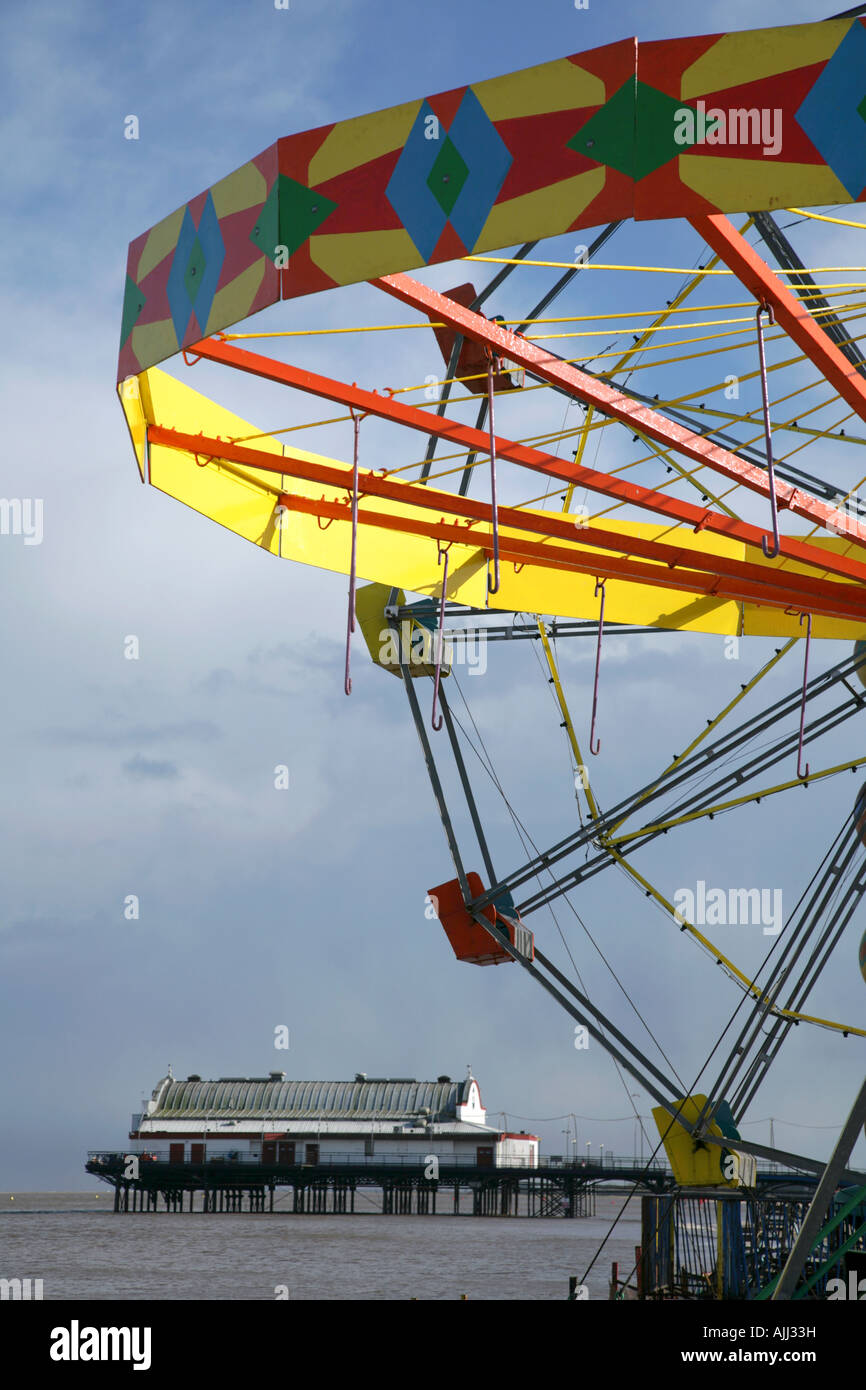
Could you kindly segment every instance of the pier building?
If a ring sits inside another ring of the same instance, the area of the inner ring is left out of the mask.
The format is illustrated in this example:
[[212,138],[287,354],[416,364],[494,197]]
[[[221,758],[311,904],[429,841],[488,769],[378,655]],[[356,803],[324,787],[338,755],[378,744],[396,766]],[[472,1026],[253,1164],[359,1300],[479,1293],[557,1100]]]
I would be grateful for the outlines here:
[[538,1167],[539,1139],[534,1134],[507,1132],[488,1125],[479,1085],[471,1074],[460,1082],[441,1074],[434,1082],[403,1078],[374,1078],[358,1072],[352,1081],[290,1081],[281,1070],[262,1077],[225,1077],[208,1081],[193,1073],[185,1080],[176,1079],[169,1071],[155,1086],[145,1110],[132,1116],[129,1153],[161,1162],[197,1164],[219,1162],[309,1165],[362,1162],[365,1158],[400,1165],[434,1156],[442,1163],[468,1163],[481,1167]]

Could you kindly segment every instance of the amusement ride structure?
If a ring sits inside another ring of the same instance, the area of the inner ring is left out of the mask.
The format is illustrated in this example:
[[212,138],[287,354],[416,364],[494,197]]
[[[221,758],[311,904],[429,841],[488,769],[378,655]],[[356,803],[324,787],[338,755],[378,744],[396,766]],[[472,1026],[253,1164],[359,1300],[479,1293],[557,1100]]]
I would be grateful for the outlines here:
[[[812,1012],[809,999],[866,889],[866,791],[839,830],[757,972],[746,972],[634,865],[635,854],[675,829],[864,766],[866,755],[821,765],[819,744],[866,703],[866,507],[861,508],[866,420],[864,225],[844,212],[866,198],[866,21],[856,14],[817,24],[641,43],[631,39],[280,140],[131,242],[117,383],[141,478],[275,556],[348,576],[345,693],[356,620],[375,664],[402,681],[455,871],[428,894],[458,959],[481,965],[518,962],[654,1101],[661,1138],[680,1185],[733,1198],[753,1188],[756,1158],[778,1160],[818,1183],[815,1198],[762,1296],[804,1297],[866,1239],[866,1176],[846,1166],[866,1116],[864,1084],[829,1164],[745,1141],[737,1130],[792,1028],[828,1028],[861,1048],[866,1029]],[[653,1057],[552,961],[536,940],[532,917],[611,867],[630,877],[728,975],[736,1008],[699,1094]],[[477,747],[453,695],[461,651],[476,637],[539,655],[571,757],[579,823],[505,872],[495,867],[466,752]],[[609,808],[601,805],[590,774],[601,748],[604,638],[655,631],[778,639],[773,655],[663,768]],[[330,418],[262,431],[158,366],[180,353],[334,405]],[[401,320],[358,327],[256,331],[237,325],[281,302],[367,282]],[[268,354],[338,332],[363,335],[360,373],[376,378],[376,335],[405,333],[408,386],[360,386]],[[692,238],[692,265],[615,264],[616,251],[637,227],[665,220]],[[589,739],[580,742],[556,653],[579,636],[595,643]],[[640,285],[631,309],[588,313],[577,289],[596,279]],[[374,422],[403,426],[410,461],[383,467],[365,441]],[[351,461],[308,451],[294,441],[338,424],[351,444]],[[784,696],[740,710],[793,649],[801,653]],[[525,279],[537,287],[517,319],[481,312]],[[787,233],[830,236],[831,263],[804,264]],[[407,272],[457,260],[455,289],[441,294]],[[853,653],[816,673],[816,648],[827,640],[855,642]],[[444,787],[459,786],[466,843]]]

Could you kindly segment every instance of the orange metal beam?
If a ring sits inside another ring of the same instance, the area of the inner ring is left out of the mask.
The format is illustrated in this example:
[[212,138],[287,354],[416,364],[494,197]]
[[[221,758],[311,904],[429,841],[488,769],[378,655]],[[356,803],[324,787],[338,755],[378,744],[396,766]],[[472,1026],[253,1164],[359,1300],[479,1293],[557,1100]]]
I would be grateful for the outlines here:
[[777,322],[808,357],[839,395],[862,419],[866,420],[866,381],[808,312],[808,308],[773,272],[763,259],[723,214],[690,217],[691,225],[737,276],[759,304],[770,304]]
[[[444,416],[434,415],[385,395],[358,387],[235,346],[216,337],[199,341],[189,350],[199,356],[277,382],[449,441],[473,451],[486,452],[490,444],[487,433]],[[499,435],[496,439],[497,456],[542,474],[666,517],[671,521],[691,526],[696,531],[707,530],[758,548],[766,531],[749,523],[563,459]],[[781,557],[866,584],[866,564],[791,537],[782,537]],[[839,530],[846,524],[841,513],[833,513],[839,517]],[[525,341],[506,333],[513,343]],[[494,323],[489,327],[502,333]]]
[[[816,613],[866,622],[866,595],[858,586],[830,582],[776,568],[689,550],[669,543],[621,534],[592,523],[576,531],[574,524],[563,518],[541,518],[518,508],[498,507],[500,525],[569,543],[568,549],[509,536],[507,543],[509,556],[594,573],[608,572],[669,588],[681,588]],[[376,496],[440,513],[438,525],[390,516],[375,522],[365,510],[363,521],[417,534],[448,537],[485,548],[492,546],[492,533],[468,530],[478,523],[492,527],[492,508],[488,503],[432,490],[424,486],[391,479],[379,473],[362,471],[358,477],[361,497]],[[353,471],[347,466],[321,464],[287,453],[280,455],[202,435],[192,435],[157,425],[148,427],[148,441],[202,458],[231,462],[284,476],[289,473],[304,480],[349,490]],[[640,566],[626,574],[615,562],[606,570],[610,557],[585,553],[586,549],[610,551],[615,555],[638,556],[666,569]],[[308,505],[309,500],[286,495],[286,505],[321,515],[343,516],[345,508],[340,502]],[[467,524],[457,531],[442,515],[443,507]],[[696,587],[690,581],[701,572],[709,579]],[[725,589],[713,587],[723,577]]]
[[[769,499],[770,492],[767,471],[752,464],[583,371],[479,315],[450,300],[404,274],[394,274],[371,282],[402,302],[433,316],[491,348],[497,356],[505,357],[588,404],[665,446]],[[844,531],[856,543],[866,548],[866,531],[829,504],[798,488],[777,480],[775,488],[778,509],[787,508],[816,525]]]
[[[730,601],[745,602],[778,609],[800,611],[802,594],[788,594],[775,586],[770,589],[736,578],[718,577],[694,570],[671,569],[604,554],[584,556],[578,551],[518,538],[503,537],[500,532],[499,549],[503,560],[519,565],[528,562],[562,571],[573,571],[601,578],[616,578]],[[493,555],[492,533],[483,536],[457,523],[448,523],[441,518],[435,524],[361,509],[360,516],[364,524],[416,535],[427,536],[439,543],[455,541],[464,544],[475,542],[488,559]],[[350,504],[309,498],[283,493],[278,500],[288,508],[312,515],[350,521]],[[816,600],[812,613],[859,623],[866,619],[866,605],[863,601],[848,603]],[[849,586],[836,586],[841,594]]]

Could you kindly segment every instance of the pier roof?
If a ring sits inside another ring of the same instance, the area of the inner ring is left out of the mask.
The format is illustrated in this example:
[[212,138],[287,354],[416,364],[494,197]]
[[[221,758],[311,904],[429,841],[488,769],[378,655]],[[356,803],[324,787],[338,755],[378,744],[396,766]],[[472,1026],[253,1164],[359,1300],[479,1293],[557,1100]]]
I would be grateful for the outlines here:
[[433,1122],[458,1120],[458,1107],[470,1101],[470,1088],[478,1085],[471,1077],[461,1081],[418,1081],[407,1079],[369,1079],[350,1081],[294,1081],[270,1078],[225,1078],[215,1081],[193,1080],[181,1081],[168,1076],[159,1083],[146,1110],[147,1119],[275,1117],[288,1119],[349,1120],[384,1118],[403,1121],[421,1115]]

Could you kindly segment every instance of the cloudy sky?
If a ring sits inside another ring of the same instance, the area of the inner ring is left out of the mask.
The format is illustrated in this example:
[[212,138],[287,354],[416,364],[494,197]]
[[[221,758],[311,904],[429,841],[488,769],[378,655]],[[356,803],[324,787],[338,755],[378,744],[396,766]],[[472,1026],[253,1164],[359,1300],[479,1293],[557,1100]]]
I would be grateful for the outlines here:
[[[630,1155],[636,1138],[629,1091],[646,1117],[650,1100],[596,1046],[576,1051],[572,1023],[520,969],[476,969],[456,963],[439,925],[425,915],[426,890],[453,874],[400,683],[373,667],[356,641],[352,699],[341,689],[346,580],[276,560],[139,482],[113,385],[128,241],[281,136],[632,35],[649,40],[692,32],[694,4],[497,3],[294,0],[285,12],[265,0],[154,0],[135,8],[70,2],[6,8],[0,21],[2,151],[3,497],[42,499],[42,544],[0,536],[3,746],[0,877],[0,1189],[83,1188],[86,1149],[123,1145],[130,1115],[171,1064],[177,1076],[259,1075],[278,1067],[294,1078],[463,1075],[471,1064],[493,1121],[540,1132],[547,1152],[563,1152],[565,1116],[576,1116],[578,1147]],[[570,972],[565,940],[592,998],[653,1050],[594,942],[688,1085],[741,997],[716,967],[617,871],[608,871],[531,923],[545,949]],[[605,646],[597,793],[608,806],[651,777],[769,657],[772,642],[743,643],[738,661],[726,660],[720,637],[610,636]],[[781,888],[792,906],[846,815],[858,782],[850,774],[666,838],[635,861],[667,895],[688,884]],[[507,796],[538,846],[554,843],[578,824],[568,753],[532,643],[491,651],[484,676],[459,678]],[[824,1156],[863,1078],[863,1041],[798,1027],[750,1113],[744,1133],[794,1150]],[[440,369],[432,336],[384,334],[373,342],[299,344],[296,360],[373,387],[406,379],[405,338],[412,337],[412,371]],[[365,286],[269,310],[259,327],[406,321],[412,316]],[[172,362],[168,368],[264,427],[321,418],[319,406]],[[815,992],[814,1012],[862,1024],[864,992],[856,967],[857,918]],[[711,0],[698,21],[706,32],[822,18],[805,0]],[[697,264],[698,238],[681,226],[622,230],[614,260]],[[583,640],[559,648],[580,735],[587,736],[593,653]],[[524,855],[503,801],[485,787],[481,797],[497,869],[516,868]],[[768,943],[757,926],[720,927],[719,944],[745,968],[756,967]],[[365,438],[377,465],[418,457],[418,442],[378,426]],[[507,315],[524,313],[552,281],[535,272],[486,306]],[[582,289],[568,304],[634,305],[634,287],[611,281]],[[853,720],[811,756],[823,767],[863,751]],[[541,395],[513,431],[561,427],[566,405]],[[798,685],[800,651],[776,669],[759,698],[769,701]],[[308,447],[348,458],[351,432],[344,424],[310,438]],[[424,278],[441,289],[467,278],[464,267],[435,269]],[[847,655],[846,646],[820,644],[816,670]],[[597,459],[606,468],[626,457],[613,441]],[[289,790],[274,789],[275,765],[290,767]],[[274,1051],[277,1026],[289,1027],[290,1051]],[[128,115],[139,117],[139,140],[123,138]],[[139,898],[139,919],[125,920],[124,901]],[[863,257],[829,240],[821,253]],[[124,658],[128,638],[137,638],[139,659]]]

